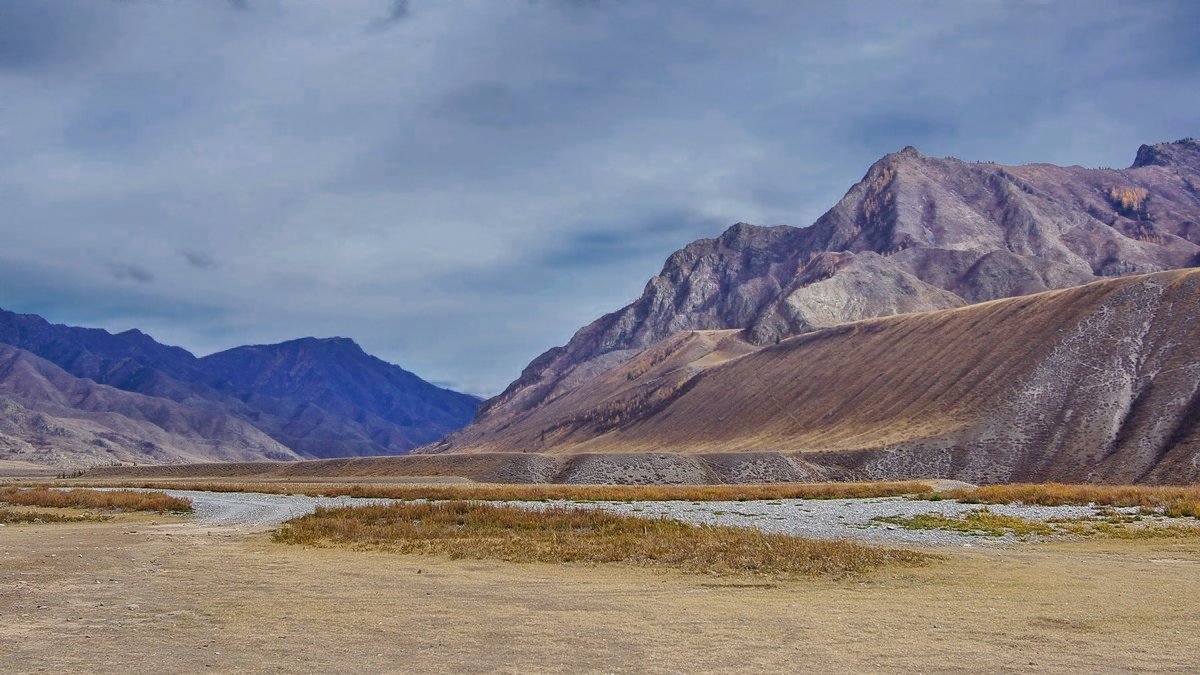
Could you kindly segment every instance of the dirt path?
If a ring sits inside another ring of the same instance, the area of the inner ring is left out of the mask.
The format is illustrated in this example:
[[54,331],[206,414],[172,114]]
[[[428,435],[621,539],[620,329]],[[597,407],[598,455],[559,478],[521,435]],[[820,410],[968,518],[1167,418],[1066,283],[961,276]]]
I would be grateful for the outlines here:
[[916,570],[890,571],[863,578],[790,582],[700,577],[627,568],[504,564],[273,545],[267,537],[143,518],[100,524],[13,526],[0,530],[0,663],[5,671],[96,671],[195,670],[295,672],[321,670],[437,672],[832,671],[897,671],[943,672],[963,670],[1110,671],[1120,669],[1193,672],[1200,667],[1200,541],[1094,542],[995,549],[953,549],[947,561]]
[[390,500],[337,497],[311,497],[300,495],[281,495],[277,494],[167,490],[168,494],[192,500],[194,513],[190,520],[198,527],[229,526],[247,530],[256,530],[274,527],[290,519],[311,513],[319,506],[328,507],[382,503]]

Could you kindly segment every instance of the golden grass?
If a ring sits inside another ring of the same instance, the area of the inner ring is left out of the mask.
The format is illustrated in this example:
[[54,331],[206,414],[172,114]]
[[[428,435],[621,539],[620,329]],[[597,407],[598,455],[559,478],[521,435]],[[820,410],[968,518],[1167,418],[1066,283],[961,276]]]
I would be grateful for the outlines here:
[[0,524],[45,523],[70,522],[96,521],[105,520],[105,517],[93,514],[68,515],[45,512],[19,511],[4,508],[0,508]]
[[9,487],[0,489],[0,503],[25,506],[92,509],[127,511],[190,512],[192,508],[190,500],[172,497],[161,492],[139,492],[127,490],[100,491],[83,489],[53,490],[43,486],[27,489]]
[[406,503],[381,506],[320,508],[313,514],[289,521],[273,534],[276,541],[291,544],[384,549],[408,554],[443,555],[451,558],[490,559],[520,562],[573,563],[613,563],[678,569],[686,572],[787,577],[856,574],[892,564],[919,564],[931,559],[929,555],[915,551],[879,548],[846,541],[819,541],[743,528],[691,525],[665,519],[643,519],[584,508],[555,506],[540,509],[462,501]]
[[1121,212],[1128,213],[1142,211],[1150,192],[1146,188],[1122,186],[1124,187],[1111,187],[1108,192],[1111,201]]
[[918,481],[903,482],[720,485],[680,486],[521,484],[446,485],[303,484],[123,481],[122,484],[149,489],[168,489],[222,492],[260,492],[274,494],[302,494],[310,496],[342,496],[399,499],[506,501],[738,501],[792,499],[868,498],[898,496],[929,496],[934,493],[929,485]]
[[1051,506],[1091,504],[1122,507],[1135,507],[1173,517],[1189,517],[1200,518],[1200,487],[1081,485],[1046,483],[1042,484],[1009,484],[991,485],[968,489],[956,489],[943,492],[940,496],[968,503],[997,504],[1010,504],[1015,503]]

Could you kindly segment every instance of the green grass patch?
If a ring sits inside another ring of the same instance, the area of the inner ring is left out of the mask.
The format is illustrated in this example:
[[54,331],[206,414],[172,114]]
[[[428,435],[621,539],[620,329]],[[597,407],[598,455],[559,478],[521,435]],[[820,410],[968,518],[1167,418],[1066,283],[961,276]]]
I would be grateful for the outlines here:
[[943,530],[982,536],[997,536],[1012,535],[1023,539],[1032,536],[1058,536],[1101,537],[1125,539],[1200,537],[1200,526],[1174,523],[1165,524],[1138,514],[1126,514],[1111,510],[1103,511],[1093,517],[1079,518],[1061,518],[1037,521],[1014,516],[995,514],[985,507],[970,511],[960,516],[948,516],[938,513],[930,513],[908,516],[875,517],[874,521],[896,525],[913,530]]
[[1015,535],[1021,537],[1027,537],[1031,535],[1049,535],[1054,533],[1054,528],[1047,524],[1018,517],[996,514],[985,507],[970,511],[960,517],[947,516],[939,513],[929,513],[912,516],[883,516],[872,519],[879,522],[897,525],[909,530],[944,530],[976,535],[993,536]]

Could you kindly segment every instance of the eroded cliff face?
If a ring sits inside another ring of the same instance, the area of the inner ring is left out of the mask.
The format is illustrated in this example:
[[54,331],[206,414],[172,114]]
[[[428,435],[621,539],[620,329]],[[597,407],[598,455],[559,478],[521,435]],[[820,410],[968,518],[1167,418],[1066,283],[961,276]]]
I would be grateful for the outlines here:
[[681,330],[741,329],[752,344],[766,345],[787,337],[855,320],[940,309],[1079,285],[1101,278],[1188,267],[1200,263],[1200,143],[1188,140],[1140,148],[1134,165],[1125,171],[1035,164],[1015,167],[928,157],[911,148],[883,157],[835,206],[810,227],[735,225],[717,238],[695,241],[671,256],[637,301],[580,329],[567,344],[541,355],[499,396],[483,404],[474,425],[436,449],[466,447],[479,432],[500,427],[573,390]]

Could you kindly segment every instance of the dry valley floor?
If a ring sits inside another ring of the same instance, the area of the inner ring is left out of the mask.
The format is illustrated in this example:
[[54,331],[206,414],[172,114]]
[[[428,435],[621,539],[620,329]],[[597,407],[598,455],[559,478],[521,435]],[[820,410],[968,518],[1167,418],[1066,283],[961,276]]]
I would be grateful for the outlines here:
[[793,581],[693,576],[619,567],[561,566],[449,560],[278,545],[263,532],[203,527],[175,517],[125,516],[106,523],[25,525],[0,528],[0,661],[6,671],[306,671],[329,669],[375,672],[682,671],[906,670],[925,672],[979,670],[1097,671],[1123,669],[1195,672],[1200,662],[1200,540],[1111,540],[943,550],[946,559],[923,568],[891,570],[861,578]]

